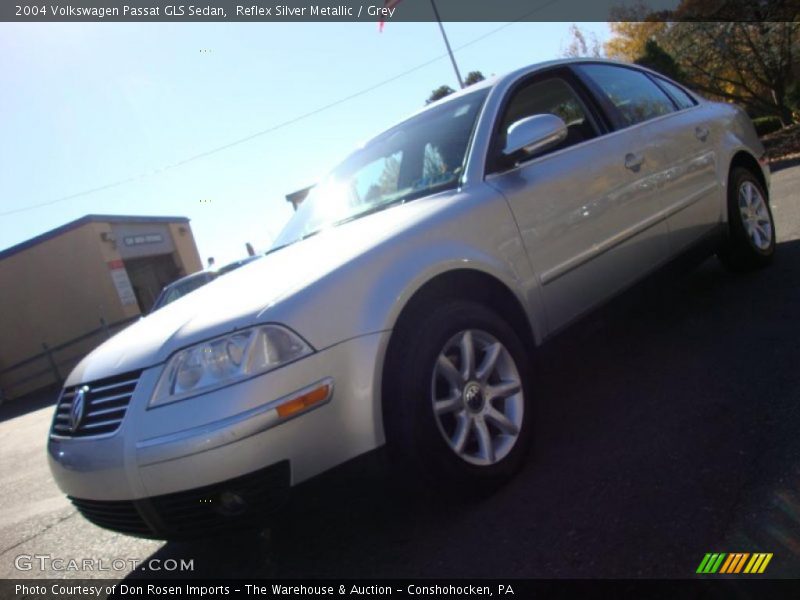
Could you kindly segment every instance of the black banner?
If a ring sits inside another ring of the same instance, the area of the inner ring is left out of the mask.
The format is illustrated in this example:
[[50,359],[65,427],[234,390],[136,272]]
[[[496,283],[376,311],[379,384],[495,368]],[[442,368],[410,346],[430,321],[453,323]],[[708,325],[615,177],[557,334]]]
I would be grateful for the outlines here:
[[685,598],[722,599],[734,598],[741,600],[797,598],[800,594],[800,580],[768,580],[745,576],[726,578],[702,578],[687,580],[532,580],[528,579],[454,580],[261,580],[108,580],[98,579],[70,580],[0,580],[0,598],[53,600],[151,598],[170,597],[174,599],[190,598],[225,599],[250,598],[327,598],[350,599],[371,596],[409,599],[436,598],[489,598],[542,599],[579,598],[583,600],[636,598],[680,600]]
[[[197,0],[197,4],[151,0],[4,0],[0,5],[0,21],[21,22],[117,22],[222,22],[226,21],[253,22],[417,22],[436,21],[432,0],[297,0]],[[663,20],[668,21],[796,21],[800,12],[800,0],[770,0],[758,2],[753,0],[433,0],[443,22],[489,22],[534,21],[542,22]]]

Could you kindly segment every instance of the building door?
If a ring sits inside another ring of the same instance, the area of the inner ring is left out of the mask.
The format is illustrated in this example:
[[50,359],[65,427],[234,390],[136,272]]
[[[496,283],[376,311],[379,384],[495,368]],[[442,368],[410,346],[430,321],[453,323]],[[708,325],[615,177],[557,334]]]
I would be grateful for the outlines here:
[[125,260],[124,263],[142,314],[148,313],[164,286],[176,280],[181,274],[172,254],[163,254],[152,256]]

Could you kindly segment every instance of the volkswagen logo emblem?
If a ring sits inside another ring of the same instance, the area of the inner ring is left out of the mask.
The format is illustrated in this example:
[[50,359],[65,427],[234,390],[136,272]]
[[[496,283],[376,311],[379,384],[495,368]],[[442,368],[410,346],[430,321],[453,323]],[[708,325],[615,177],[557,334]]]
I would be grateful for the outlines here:
[[470,410],[477,412],[483,409],[484,405],[484,395],[481,386],[477,383],[471,382],[466,387],[464,391],[464,402]]
[[70,412],[70,432],[75,433],[78,429],[82,421],[84,414],[86,399],[89,390],[89,386],[83,386],[77,390],[74,396],[72,406]]

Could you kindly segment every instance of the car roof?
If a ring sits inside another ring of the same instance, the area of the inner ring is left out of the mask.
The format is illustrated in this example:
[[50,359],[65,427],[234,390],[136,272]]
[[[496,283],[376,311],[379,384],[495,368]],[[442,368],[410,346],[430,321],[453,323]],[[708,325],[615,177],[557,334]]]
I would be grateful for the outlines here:
[[378,135],[371,137],[368,141],[361,145],[363,147],[371,143],[387,132],[408,120],[429,110],[443,106],[450,102],[455,101],[467,95],[483,89],[498,87],[523,76],[554,67],[585,63],[602,63],[621,66],[632,67],[645,71],[651,71],[638,65],[621,61],[597,57],[576,57],[557,59],[536,63],[499,75],[493,75],[483,80],[448,95],[443,98],[422,107],[412,112],[383,130]]

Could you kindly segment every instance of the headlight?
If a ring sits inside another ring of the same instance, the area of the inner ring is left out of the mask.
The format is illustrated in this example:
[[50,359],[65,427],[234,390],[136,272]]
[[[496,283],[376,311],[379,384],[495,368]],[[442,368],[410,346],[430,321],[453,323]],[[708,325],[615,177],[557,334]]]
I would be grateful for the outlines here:
[[166,364],[149,404],[150,408],[209,391],[274,369],[282,365],[312,353],[313,349],[297,335],[286,328],[276,325],[264,325],[230,334],[189,347],[174,354]]

